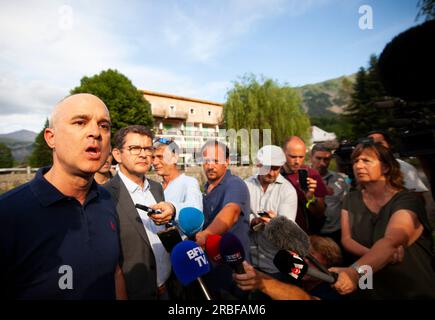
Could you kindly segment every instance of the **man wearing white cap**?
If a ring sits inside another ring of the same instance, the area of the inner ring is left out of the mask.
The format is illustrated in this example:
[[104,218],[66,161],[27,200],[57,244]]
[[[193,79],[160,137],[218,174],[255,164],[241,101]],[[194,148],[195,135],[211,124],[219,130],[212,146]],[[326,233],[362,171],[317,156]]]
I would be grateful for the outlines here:
[[251,212],[250,221],[251,225],[250,240],[250,247],[253,266],[273,276],[278,276],[279,272],[273,264],[273,260],[276,250],[268,242],[263,235],[262,226],[278,215],[286,216],[290,220],[295,221],[297,210],[297,194],[293,185],[280,175],[280,170],[286,161],[285,155],[283,151],[280,147],[273,145],[266,145],[259,150],[256,157],[257,166],[259,173],[245,180],[250,193],[250,200]]

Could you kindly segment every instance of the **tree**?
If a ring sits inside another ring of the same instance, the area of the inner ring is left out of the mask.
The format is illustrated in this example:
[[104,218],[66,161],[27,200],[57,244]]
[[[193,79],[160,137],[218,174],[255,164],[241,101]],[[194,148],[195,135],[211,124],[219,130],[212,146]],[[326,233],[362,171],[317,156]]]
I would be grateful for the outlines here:
[[13,167],[13,159],[11,151],[4,143],[0,143],[0,168],[9,168]]
[[40,167],[52,165],[52,150],[47,144],[44,138],[44,130],[48,127],[49,123],[48,118],[45,123],[44,127],[35,139],[34,146],[32,153],[29,158],[29,165],[32,167]]
[[83,77],[80,82],[81,85],[71,90],[71,94],[82,93],[91,93],[101,98],[108,108],[110,113],[112,124],[111,132],[113,137],[115,132],[121,128],[130,125],[137,124],[152,128],[153,126],[153,119],[150,104],[127,77],[115,70],[109,69],[91,77]]
[[422,16],[425,16],[425,20],[427,21],[430,20],[435,19],[435,0],[419,0],[417,7],[419,7],[420,8],[418,13],[416,19],[418,19]]
[[387,95],[379,78],[377,71],[377,59],[376,55],[372,55],[370,58],[367,70],[361,67],[356,76],[356,81],[354,85],[354,91],[351,96],[351,100],[349,104],[345,109],[345,117],[349,122],[352,128],[350,138],[353,139],[359,138],[365,136],[369,131],[382,128],[392,119],[392,111],[385,109],[381,109],[375,105],[375,103],[384,100]]
[[297,135],[305,139],[309,137],[310,122],[302,108],[301,99],[298,93],[293,89],[286,85],[281,86],[273,80],[262,78],[259,82],[254,75],[246,75],[234,83],[234,87],[227,92],[227,100],[224,107],[224,121],[227,129],[234,129],[237,131],[241,129],[247,129],[249,133],[251,129],[271,129],[272,133],[272,143],[276,145],[282,145],[287,137],[293,135]]

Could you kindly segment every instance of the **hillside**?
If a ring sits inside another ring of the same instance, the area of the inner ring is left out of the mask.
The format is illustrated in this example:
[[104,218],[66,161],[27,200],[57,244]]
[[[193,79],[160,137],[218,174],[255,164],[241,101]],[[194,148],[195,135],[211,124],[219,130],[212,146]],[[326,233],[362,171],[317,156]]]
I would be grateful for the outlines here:
[[355,80],[355,74],[348,76],[344,76],[337,78],[314,84],[310,84],[294,88],[300,93],[303,100],[303,107],[310,117],[316,117],[333,116],[342,113],[344,108],[349,102]]
[[20,130],[10,133],[4,134],[0,134],[0,143],[4,143],[11,149],[12,155],[15,161],[22,162],[31,154],[33,147],[34,140],[37,134],[31,131],[27,130]]

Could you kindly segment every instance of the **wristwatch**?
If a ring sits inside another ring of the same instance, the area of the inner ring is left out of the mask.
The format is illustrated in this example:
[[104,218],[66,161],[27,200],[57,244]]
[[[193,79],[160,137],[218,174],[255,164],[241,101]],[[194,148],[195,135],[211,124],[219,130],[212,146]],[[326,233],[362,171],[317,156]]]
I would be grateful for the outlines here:
[[356,263],[353,263],[350,267],[354,269],[357,273],[358,274],[358,278],[360,278],[365,275],[365,273],[364,269],[355,262]]

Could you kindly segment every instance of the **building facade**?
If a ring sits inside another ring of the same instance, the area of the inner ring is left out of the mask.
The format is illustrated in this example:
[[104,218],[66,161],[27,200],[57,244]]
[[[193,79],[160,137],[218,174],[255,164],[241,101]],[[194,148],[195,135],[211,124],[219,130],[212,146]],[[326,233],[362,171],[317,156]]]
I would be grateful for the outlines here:
[[151,105],[151,109],[155,124],[154,131],[157,137],[172,139],[180,146],[182,152],[180,154],[180,162],[187,165],[194,165],[194,151],[199,149],[208,139],[217,139],[219,132],[220,126],[223,120],[223,104],[215,102],[163,93],[159,93],[146,90],[141,90],[145,98]]

